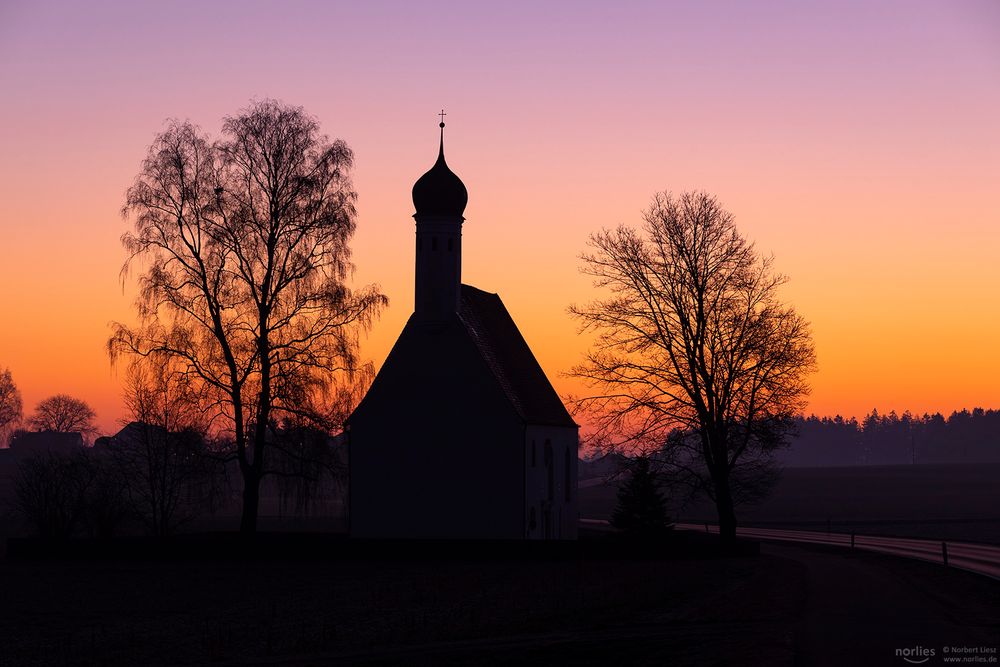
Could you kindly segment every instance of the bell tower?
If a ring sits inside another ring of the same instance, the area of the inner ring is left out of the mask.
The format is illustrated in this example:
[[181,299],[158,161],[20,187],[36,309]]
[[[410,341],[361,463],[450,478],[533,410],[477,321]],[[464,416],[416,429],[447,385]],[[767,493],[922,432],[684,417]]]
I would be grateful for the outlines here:
[[449,169],[445,160],[443,146],[444,114],[442,110],[441,133],[438,158],[433,167],[417,180],[412,189],[416,226],[415,271],[415,294],[414,311],[417,317],[424,320],[443,320],[458,311],[461,280],[461,246],[463,215],[468,199],[467,191],[461,179]]

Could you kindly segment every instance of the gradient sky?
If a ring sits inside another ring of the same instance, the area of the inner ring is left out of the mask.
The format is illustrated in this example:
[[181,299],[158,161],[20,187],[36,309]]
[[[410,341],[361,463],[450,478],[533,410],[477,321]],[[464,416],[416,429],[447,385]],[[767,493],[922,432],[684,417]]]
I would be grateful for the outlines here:
[[813,379],[811,412],[862,416],[868,410],[948,411],[971,406],[1000,407],[1000,2],[986,1],[804,2],[576,2],[554,3],[117,2],[55,3],[2,0],[0,15],[0,367],[9,366],[24,396],[26,412],[47,395],[66,391],[92,403],[105,430],[113,430],[122,415],[119,374],[111,369],[104,347],[110,321],[131,319],[132,286],[121,286],[120,206],[150,142],[167,117],[189,118],[215,135],[223,118],[255,98],[272,97],[304,107],[356,150],[360,218],[354,247],[358,283],[379,282],[392,304],[365,344],[365,354],[380,364],[412,309],[412,184],[435,160],[438,109],[447,109],[447,160],[470,190],[463,244],[465,282],[500,294],[559,391],[577,390],[559,374],[578,360],[585,346],[565,306],[590,298],[589,282],[576,271],[588,234],[605,226],[636,223],[655,190],[705,189],[717,195],[749,238],[776,257],[778,269],[792,278],[784,294],[812,323],[820,369]]

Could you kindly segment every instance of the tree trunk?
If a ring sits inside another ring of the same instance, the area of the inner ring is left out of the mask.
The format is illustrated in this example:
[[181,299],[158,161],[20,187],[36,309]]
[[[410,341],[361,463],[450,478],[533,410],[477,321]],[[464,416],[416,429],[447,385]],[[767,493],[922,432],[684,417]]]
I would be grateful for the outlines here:
[[240,532],[245,535],[251,535],[256,532],[257,524],[259,501],[259,493],[260,477],[249,465],[243,473],[243,477],[244,485]]
[[731,545],[735,542],[737,522],[728,475],[724,473],[713,474],[716,502],[719,524],[719,531],[721,542],[725,545]]

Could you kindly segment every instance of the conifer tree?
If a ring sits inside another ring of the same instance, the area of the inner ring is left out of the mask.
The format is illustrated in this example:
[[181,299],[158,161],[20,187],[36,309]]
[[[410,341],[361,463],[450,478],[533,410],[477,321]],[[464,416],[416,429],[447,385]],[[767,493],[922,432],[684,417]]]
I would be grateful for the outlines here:
[[649,457],[644,456],[636,458],[632,466],[631,478],[619,490],[617,498],[618,502],[611,519],[611,525],[629,535],[640,537],[649,537],[661,534],[668,528],[668,519],[665,499],[657,484],[657,473],[651,469]]

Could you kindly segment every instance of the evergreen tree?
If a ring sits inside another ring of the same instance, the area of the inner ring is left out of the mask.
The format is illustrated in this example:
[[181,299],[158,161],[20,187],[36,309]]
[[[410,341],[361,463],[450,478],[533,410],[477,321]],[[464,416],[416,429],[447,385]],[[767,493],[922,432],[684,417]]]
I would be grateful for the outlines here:
[[649,457],[641,456],[633,461],[631,478],[618,490],[617,505],[613,513],[611,521],[612,526],[631,536],[648,537],[662,534],[668,528],[668,518],[666,508],[666,501],[657,484],[657,474],[651,469]]

